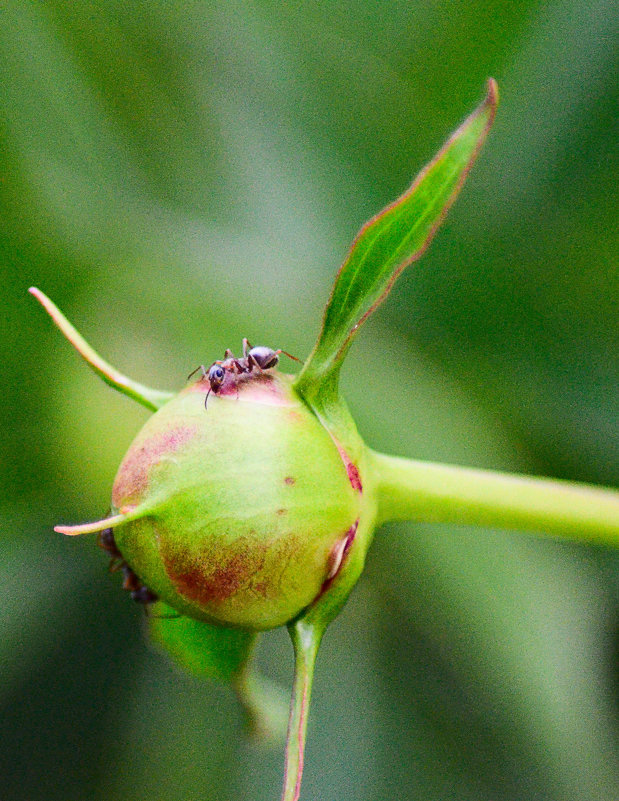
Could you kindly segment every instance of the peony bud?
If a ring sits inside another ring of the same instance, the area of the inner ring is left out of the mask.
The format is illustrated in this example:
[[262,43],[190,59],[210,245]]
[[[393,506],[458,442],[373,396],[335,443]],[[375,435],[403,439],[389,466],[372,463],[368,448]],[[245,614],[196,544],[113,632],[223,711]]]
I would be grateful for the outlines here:
[[205,405],[209,382],[204,378],[185,389],[152,416],[137,436],[118,470],[112,493],[113,514],[120,515],[114,529],[115,544],[129,566],[156,595],[182,613],[216,623],[259,630],[286,624],[312,603],[333,580],[346,557],[358,525],[361,497],[359,476],[315,416],[292,389],[290,376],[272,371],[234,379]]

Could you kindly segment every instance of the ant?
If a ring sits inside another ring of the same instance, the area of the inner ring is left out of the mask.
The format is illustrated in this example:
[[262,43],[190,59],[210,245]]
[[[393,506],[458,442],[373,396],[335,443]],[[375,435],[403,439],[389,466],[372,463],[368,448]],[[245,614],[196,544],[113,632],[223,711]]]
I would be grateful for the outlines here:
[[116,545],[112,527],[99,532],[97,539],[97,544],[111,555],[111,559],[109,567],[110,572],[122,571],[124,579],[122,588],[130,592],[132,600],[143,605],[146,612],[148,605],[158,601],[158,596],[147,587],[142,584],[140,580],[123,558]]
[[208,398],[211,393],[218,394],[225,380],[227,372],[233,375],[251,375],[255,370],[260,373],[268,369],[274,368],[279,363],[279,357],[282,353],[291,359],[301,362],[301,360],[289,353],[281,349],[275,350],[265,346],[252,347],[247,338],[243,338],[243,357],[236,358],[230,349],[226,349],[223,360],[216,360],[207,371],[203,365],[198,366],[188,377],[187,381],[200,370],[203,378],[208,378],[210,386],[205,399],[205,409],[207,406]]

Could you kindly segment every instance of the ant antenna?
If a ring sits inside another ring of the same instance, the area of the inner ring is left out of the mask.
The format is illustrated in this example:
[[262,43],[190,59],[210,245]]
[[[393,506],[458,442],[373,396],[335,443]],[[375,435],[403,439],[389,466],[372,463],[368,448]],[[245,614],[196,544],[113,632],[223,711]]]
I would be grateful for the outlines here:
[[196,369],[191,372],[187,377],[187,381],[195,375],[198,371],[202,371],[202,378],[206,378],[207,377],[207,373],[205,368],[204,365],[199,365]]
[[302,360],[285,351],[285,350],[280,349],[276,352],[278,353],[282,353],[288,357],[289,358],[300,363],[302,362]]

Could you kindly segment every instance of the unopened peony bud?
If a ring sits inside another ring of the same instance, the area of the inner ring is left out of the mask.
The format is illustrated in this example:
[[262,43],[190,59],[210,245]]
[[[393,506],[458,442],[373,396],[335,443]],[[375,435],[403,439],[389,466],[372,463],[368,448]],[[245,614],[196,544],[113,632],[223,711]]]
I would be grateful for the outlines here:
[[155,413],[136,437],[118,471],[113,488],[114,541],[124,560],[152,592],[182,613],[216,623],[258,630],[276,627],[293,619],[330,585],[345,560],[357,531],[362,495],[359,475],[318,420],[293,391],[290,377],[274,371],[240,377],[204,404],[209,385],[207,378],[192,384]]

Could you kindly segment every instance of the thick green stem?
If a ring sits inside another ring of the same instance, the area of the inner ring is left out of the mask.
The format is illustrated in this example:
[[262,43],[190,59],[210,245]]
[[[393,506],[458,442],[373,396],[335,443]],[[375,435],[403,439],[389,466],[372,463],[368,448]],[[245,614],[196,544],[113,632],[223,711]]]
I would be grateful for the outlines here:
[[452,523],[537,532],[619,547],[619,493],[613,490],[569,482],[424,462],[371,453],[378,486],[380,523],[390,520],[412,520],[422,522]]
[[295,653],[295,671],[287,735],[284,785],[281,801],[298,801],[303,770],[305,741],[315,662],[318,650],[325,628],[318,624],[309,624],[301,619],[289,625],[289,630]]

